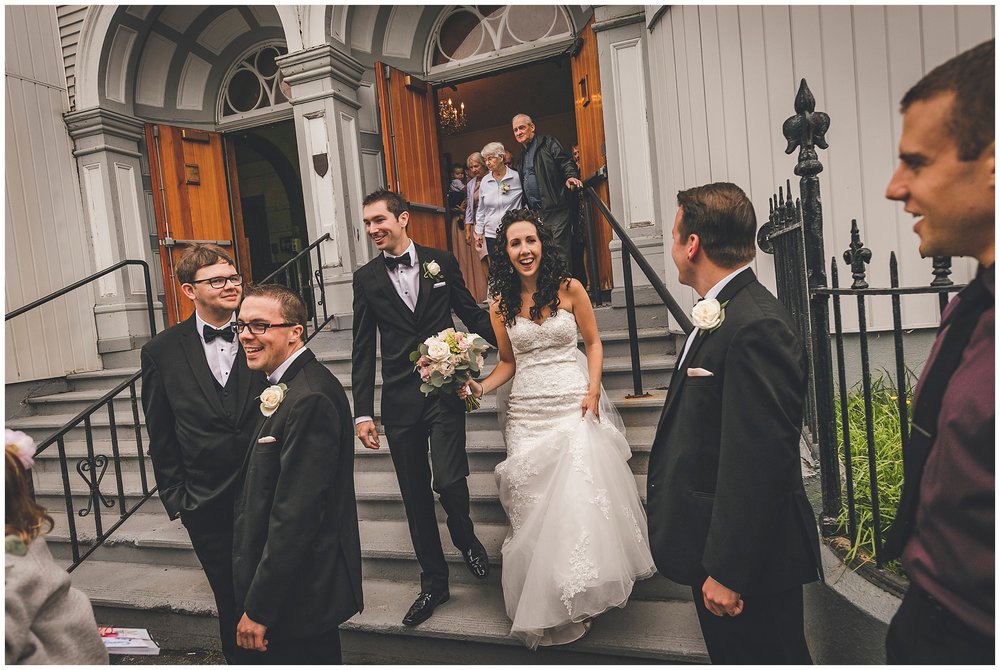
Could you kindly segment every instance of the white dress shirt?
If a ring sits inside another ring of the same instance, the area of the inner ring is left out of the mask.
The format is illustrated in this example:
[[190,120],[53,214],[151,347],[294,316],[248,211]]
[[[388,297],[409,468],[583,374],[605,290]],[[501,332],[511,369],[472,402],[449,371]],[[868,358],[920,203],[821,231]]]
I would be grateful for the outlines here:
[[[503,216],[506,212],[521,205],[522,197],[522,187],[520,178],[517,172],[508,167],[504,176],[498,181],[491,171],[482,180],[479,191],[479,204],[476,213],[476,221],[475,230],[476,234],[494,239]],[[505,185],[508,191],[502,191]]]
[[[415,245],[411,239],[409,246],[403,253],[409,253],[411,262],[410,267],[400,263],[393,271],[386,268],[391,282],[400,297],[411,311],[415,311],[419,293],[421,268],[416,254]],[[383,252],[386,258],[395,258],[396,256]]]
[[282,377],[294,360],[304,353],[308,348],[304,346],[294,352],[276,369],[267,377],[268,382],[273,385],[278,384],[281,380]]
[[[386,269],[389,275],[390,281],[405,304],[414,312],[419,294],[420,277],[421,269],[416,254],[415,245],[412,240],[405,252],[410,254],[411,266],[399,265],[393,270]],[[355,424],[374,420],[371,416],[364,415],[355,418]],[[383,251],[386,258],[397,257]]]
[[[725,277],[712,287],[703,297],[703,299],[715,299],[721,292],[728,283],[740,273],[752,266],[748,264],[734,271]],[[681,356],[677,362],[676,367],[680,368],[682,363],[688,352],[696,336],[700,332],[698,328],[694,328],[688,336]]]
[[221,386],[226,387],[239,347],[239,343],[235,337],[231,343],[221,337],[217,337],[211,342],[206,342],[204,338],[204,326],[208,325],[213,328],[220,329],[231,326],[235,319],[235,312],[229,322],[220,326],[209,324],[201,318],[197,311],[195,313],[197,334],[203,346],[208,364],[216,380]]

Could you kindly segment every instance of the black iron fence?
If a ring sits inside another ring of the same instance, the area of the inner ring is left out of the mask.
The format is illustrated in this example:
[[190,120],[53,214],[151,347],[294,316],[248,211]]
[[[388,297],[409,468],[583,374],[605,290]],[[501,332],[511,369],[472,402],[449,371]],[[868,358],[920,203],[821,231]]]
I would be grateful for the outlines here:
[[[828,115],[815,111],[815,100],[803,78],[795,99],[795,114],[783,123],[783,133],[788,142],[786,153],[800,150],[794,172],[799,176],[799,198],[793,199],[790,182],[772,198],[768,220],[757,235],[760,249],[774,255],[778,296],[796,320],[809,356],[809,387],[804,424],[819,457],[823,507],[818,519],[824,535],[847,535],[856,549],[861,544],[881,568],[882,537],[894,517],[897,500],[886,500],[883,494],[889,489],[897,490],[902,478],[901,455],[908,442],[910,385],[916,361],[907,360],[902,317],[902,300],[910,296],[937,295],[939,311],[944,309],[949,294],[963,288],[949,280],[951,260],[947,258],[934,258],[933,279],[928,286],[900,287],[895,252],[889,256],[889,288],[870,288],[866,276],[873,253],[862,244],[856,221],[852,221],[851,244],[842,257],[851,270],[853,282],[849,288],[841,288],[836,258],[829,265],[832,286],[828,285],[823,244],[823,222],[818,175],[823,169],[815,149],[827,149],[825,134],[831,122]],[[888,379],[875,378],[870,353],[871,330],[868,325],[869,299],[888,298],[891,310],[894,358]],[[847,374],[848,341],[843,324],[843,300],[856,300],[860,365],[860,390],[853,394]],[[875,415],[876,405],[892,402],[894,430],[885,431]],[[834,348],[837,362],[834,376]],[[831,339],[831,298],[833,322]]]
[[[306,306],[312,325],[311,334],[307,323],[303,339],[307,342],[317,333],[334,319],[335,315],[329,313],[322,271],[323,266],[321,251],[322,243],[330,240],[331,236],[328,232],[302,250],[276,270],[258,283],[279,283],[299,294]],[[313,253],[315,253],[315,267],[313,263]]]
[[[143,438],[136,385],[141,373],[135,372],[38,444],[36,449],[36,469],[39,463],[37,457],[54,444],[58,451],[61,480],[61,491],[53,493],[64,497],[68,537],[72,556],[71,571],[96,550],[157,491],[155,485],[151,487]],[[150,336],[156,333],[155,316],[148,264],[141,260],[125,260],[4,315],[6,322],[129,265],[140,266],[144,275]],[[137,480],[123,470],[123,460],[127,458],[120,433],[134,437],[134,448],[138,466]],[[109,465],[114,469],[114,493],[106,493],[101,487]],[[85,445],[85,456],[73,458],[66,452],[79,443],[81,428]],[[107,440],[98,440],[95,436],[99,429],[103,437],[102,409],[106,414],[108,425]],[[93,525],[93,534],[88,527],[85,533],[78,525],[79,520],[89,517]],[[121,417],[114,406],[126,402],[128,418]],[[111,520],[106,520],[103,511],[116,509]],[[111,457],[97,451],[110,447]],[[31,479],[32,493],[36,490]]]
[[[626,303],[627,320],[633,381],[633,397],[643,396],[642,376],[639,352],[634,286],[632,275],[632,262],[636,263],[673,317],[687,334],[693,327],[687,315],[670,293],[663,282],[607,206],[601,199],[594,187],[607,179],[606,172],[600,170],[585,181],[583,191],[585,195],[611,227],[622,243],[623,280]],[[599,294],[599,283],[594,242],[596,235],[590,216],[586,214],[587,236],[590,244],[591,274],[590,284],[592,300]]]

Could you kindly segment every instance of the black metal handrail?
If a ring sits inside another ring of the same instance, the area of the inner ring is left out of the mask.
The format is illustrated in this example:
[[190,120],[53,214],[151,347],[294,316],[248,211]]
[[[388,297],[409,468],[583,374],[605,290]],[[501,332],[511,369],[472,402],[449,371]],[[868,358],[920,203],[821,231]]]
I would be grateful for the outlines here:
[[[57,444],[71,551],[73,560],[67,571],[71,572],[96,550],[150,498],[156,493],[158,487],[149,488],[136,387],[141,372],[136,372],[110,390],[40,443],[36,449],[36,457],[53,444]],[[139,500],[127,508],[118,436],[118,424],[113,403],[126,388],[128,389],[139,469],[141,492]],[[117,504],[99,489],[108,465],[108,457],[103,454],[96,454],[93,435],[93,415],[103,407],[107,407],[119,513],[118,519],[105,531],[101,514],[101,507],[113,508]],[[139,265],[143,270],[147,301],[147,309],[151,337],[156,334],[155,317],[149,268],[145,260],[124,260],[6,314],[5,321],[26,313],[87,284],[129,265]],[[86,485],[89,503],[85,509],[75,510],[66,449],[66,436],[83,422],[88,455],[78,460],[74,468]],[[76,517],[88,517],[92,511],[96,538],[82,555]],[[29,481],[33,496],[34,490],[33,481]]]
[[[607,179],[606,171],[602,168],[585,180],[583,192],[604,218],[621,241],[623,252],[622,258],[623,280],[625,293],[633,383],[633,397],[644,396],[639,350],[635,301],[631,266],[633,261],[637,264],[670,313],[687,335],[694,328],[689,318],[674,298],[658,275],[607,206],[593,188]],[[592,224],[587,232],[590,241],[591,275],[590,283],[592,294],[599,289],[596,260],[595,230]]]
[[[311,306],[313,329],[311,334],[306,328],[304,341],[308,342],[329,323],[336,317],[332,314],[329,315],[322,272],[323,267],[320,246],[322,242],[331,240],[331,235],[326,233],[299,252],[292,258],[259,282],[260,284],[277,283],[276,278],[280,275],[284,275],[283,285],[293,290],[297,290],[306,304]],[[300,286],[298,270],[303,259],[308,263],[310,281]],[[315,249],[317,269],[313,270],[312,265],[312,259],[309,253]],[[323,321],[319,322],[319,313],[317,307],[322,308]],[[314,288],[318,288],[320,298],[316,301]],[[304,294],[309,291],[308,301]],[[315,279],[315,286],[311,281]]]

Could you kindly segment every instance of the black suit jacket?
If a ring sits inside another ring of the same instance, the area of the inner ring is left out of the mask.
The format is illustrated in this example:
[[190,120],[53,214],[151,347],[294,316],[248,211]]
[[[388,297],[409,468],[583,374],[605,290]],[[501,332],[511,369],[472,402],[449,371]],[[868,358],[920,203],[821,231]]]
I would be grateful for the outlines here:
[[[776,592],[815,580],[821,573],[817,530],[801,478],[799,449],[803,404],[807,388],[806,357],[794,324],[784,307],[760,284],[749,268],[730,280],[717,299],[725,305],[725,320],[715,331],[699,333],[672,380],[653,444],[649,464],[647,505],[651,548],[658,571],[674,581],[690,585],[700,584],[707,575],[741,594]],[[711,371],[715,376],[686,376],[691,367]]]
[[[308,350],[295,359],[280,381],[288,386],[287,395],[271,417],[261,417],[235,504],[233,568],[235,594],[239,610],[268,628],[267,637],[272,640],[312,636],[329,631],[363,609],[360,542],[353,475],[354,431],[348,398],[340,382]],[[262,444],[258,439],[274,437],[274,441]]]
[[256,397],[267,384],[263,373],[248,370],[242,347],[238,351],[233,369],[238,371],[236,394],[239,410],[236,416],[225,416],[193,315],[188,319],[164,331],[141,348],[141,396],[149,439],[149,450],[160,499],[172,520],[181,514],[207,517],[222,509],[228,517],[238,476],[256,420],[254,414],[255,404],[249,400]]
[[374,416],[376,330],[380,339],[383,381],[382,408],[383,423],[394,425],[411,425],[419,422],[427,402],[442,402],[455,411],[465,411],[464,402],[452,394],[436,394],[425,398],[419,389],[420,379],[408,357],[426,338],[454,325],[452,309],[471,332],[476,332],[496,347],[496,342],[488,312],[480,307],[468,291],[455,257],[447,251],[416,245],[419,265],[435,260],[441,267],[441,279],[437,281],[425,277],[424,269],[420,268],[420,290],[415,311],[411,312],[395,290],[384,265],[384,255],[380,254],[356,271],[353,278],[354,302],[352,373],[352,391],[356,416]]

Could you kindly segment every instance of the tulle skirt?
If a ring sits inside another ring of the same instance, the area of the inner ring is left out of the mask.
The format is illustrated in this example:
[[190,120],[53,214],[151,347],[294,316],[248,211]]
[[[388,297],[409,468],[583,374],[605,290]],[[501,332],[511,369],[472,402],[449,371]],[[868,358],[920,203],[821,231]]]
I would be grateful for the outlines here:
[[518,444],[508,446],[508,457],[495,470],[501,501],[512,524],[502,549],[503,563],[502,583],[507,613],[512,622],[511,633],[530,648],[571,642],[583,636],[589,628],[589,619],[611,608],[624,606],[636,580],[648,578],[655,570],[649,548],[645,514],[637,492],[635,480],[627,464],[631,451],[623,435],[607,421],[596,422],[592,416],[566,415],[553,423],[550,413],[544,429],[516,430]]

